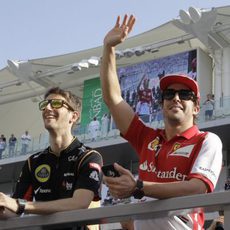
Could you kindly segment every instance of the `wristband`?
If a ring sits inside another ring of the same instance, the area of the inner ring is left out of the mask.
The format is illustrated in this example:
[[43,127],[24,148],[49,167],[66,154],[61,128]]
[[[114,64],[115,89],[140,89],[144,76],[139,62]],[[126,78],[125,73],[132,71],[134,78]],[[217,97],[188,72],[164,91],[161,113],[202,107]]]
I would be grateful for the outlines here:
[[139,199],[143,198],[144,194],[145,196],[143,189],[143,181],[138,179],[136,182],[136,187],[133,193],[134,194],[132,194],[135,199]]

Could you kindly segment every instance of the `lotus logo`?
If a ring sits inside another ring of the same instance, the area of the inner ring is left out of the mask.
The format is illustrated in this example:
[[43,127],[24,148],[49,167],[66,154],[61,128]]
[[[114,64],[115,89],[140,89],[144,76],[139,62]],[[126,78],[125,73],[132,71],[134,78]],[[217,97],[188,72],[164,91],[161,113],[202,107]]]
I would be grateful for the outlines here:
[[38,181],[42,183],[46,182],[48,181],[50,176],[50,172],[51,170],[49,165],[43,164],[39,166],[38,166],[35,171],[35,176]]

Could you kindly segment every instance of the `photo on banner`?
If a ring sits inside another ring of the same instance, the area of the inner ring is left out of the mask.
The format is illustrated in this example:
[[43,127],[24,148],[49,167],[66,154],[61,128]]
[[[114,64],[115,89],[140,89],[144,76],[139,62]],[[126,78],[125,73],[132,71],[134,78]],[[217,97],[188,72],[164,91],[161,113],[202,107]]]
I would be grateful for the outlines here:
[[183,73],[197,81],[197,61],[196,63],[197,55],[197,50],[188,51],[153,60],[151,60],[124,67],[117,69],[123,98],[133,109],[140,117],[145,123],[152,124],[153,121],[156,126],[161,127],[163,118],[160,104],[161,98],[161,94],[159,86],[159,81],[162,76],[169,74]]

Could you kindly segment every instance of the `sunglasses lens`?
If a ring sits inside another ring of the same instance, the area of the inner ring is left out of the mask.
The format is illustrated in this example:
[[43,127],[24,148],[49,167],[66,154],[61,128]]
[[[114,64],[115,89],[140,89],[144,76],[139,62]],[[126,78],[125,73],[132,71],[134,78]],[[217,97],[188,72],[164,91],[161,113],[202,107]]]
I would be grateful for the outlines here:
[[175,97],[175,93],[177,93],[173,90],[166,90],[164,91],[162,97],[163,95],[163,99],[170,100],[174,98]]
[[164,91],[163,92],[162,97],[164,98],[162,99],[171,100],[175,97],[176,92],[177,93],[178,93],[180,100],[193,100],[195,97],[194,93],[192,91],[188,90],[179,90],[177,91],[172,89],[168,89]]
[[189,100],[193,99],[194,95],[192,91],[188,90],[180,90],[179,93],[179,98],[182,100]]
[[51,107],[57,109],[61,108],[63,105],[63,101],[58,99],[53,99],[49,100],[44,100],[39,103],[39,108],[41,111],[45,109],[50,102]]
[[61,108],[63,104],[63,101],[62,100],[58,100],[55,99],[51,100],[50,104],[51,102],[51,107],[57,109]]
[[39,108],[41,111],[45,109],[49,102],[46,100],[42,101],[39,103]]

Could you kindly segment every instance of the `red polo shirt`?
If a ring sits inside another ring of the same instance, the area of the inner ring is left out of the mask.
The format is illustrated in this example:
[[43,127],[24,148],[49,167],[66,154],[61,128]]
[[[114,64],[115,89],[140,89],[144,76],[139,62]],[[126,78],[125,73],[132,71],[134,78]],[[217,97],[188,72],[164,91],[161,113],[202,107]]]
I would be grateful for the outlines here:
[[[136,116],[135,116],[127,132],[123,137],[130,142],[137,152],[139,156],[139,176],[143,181],[158,182],[168,182],[188,180],[192,178],[200,178],[207,186],[208,192],[212,192],[217,182],[220,173],[222,162],[222,144],[218,136],[209,132],[201,132],[196,125],[193,126],[181,134],[174,137],[171,140],[167,141],[165,137],[165,131],[160,129],[155,129],[148,127]],[[203,221],[202,215],[194,222],[198,221],[201,226]]]

